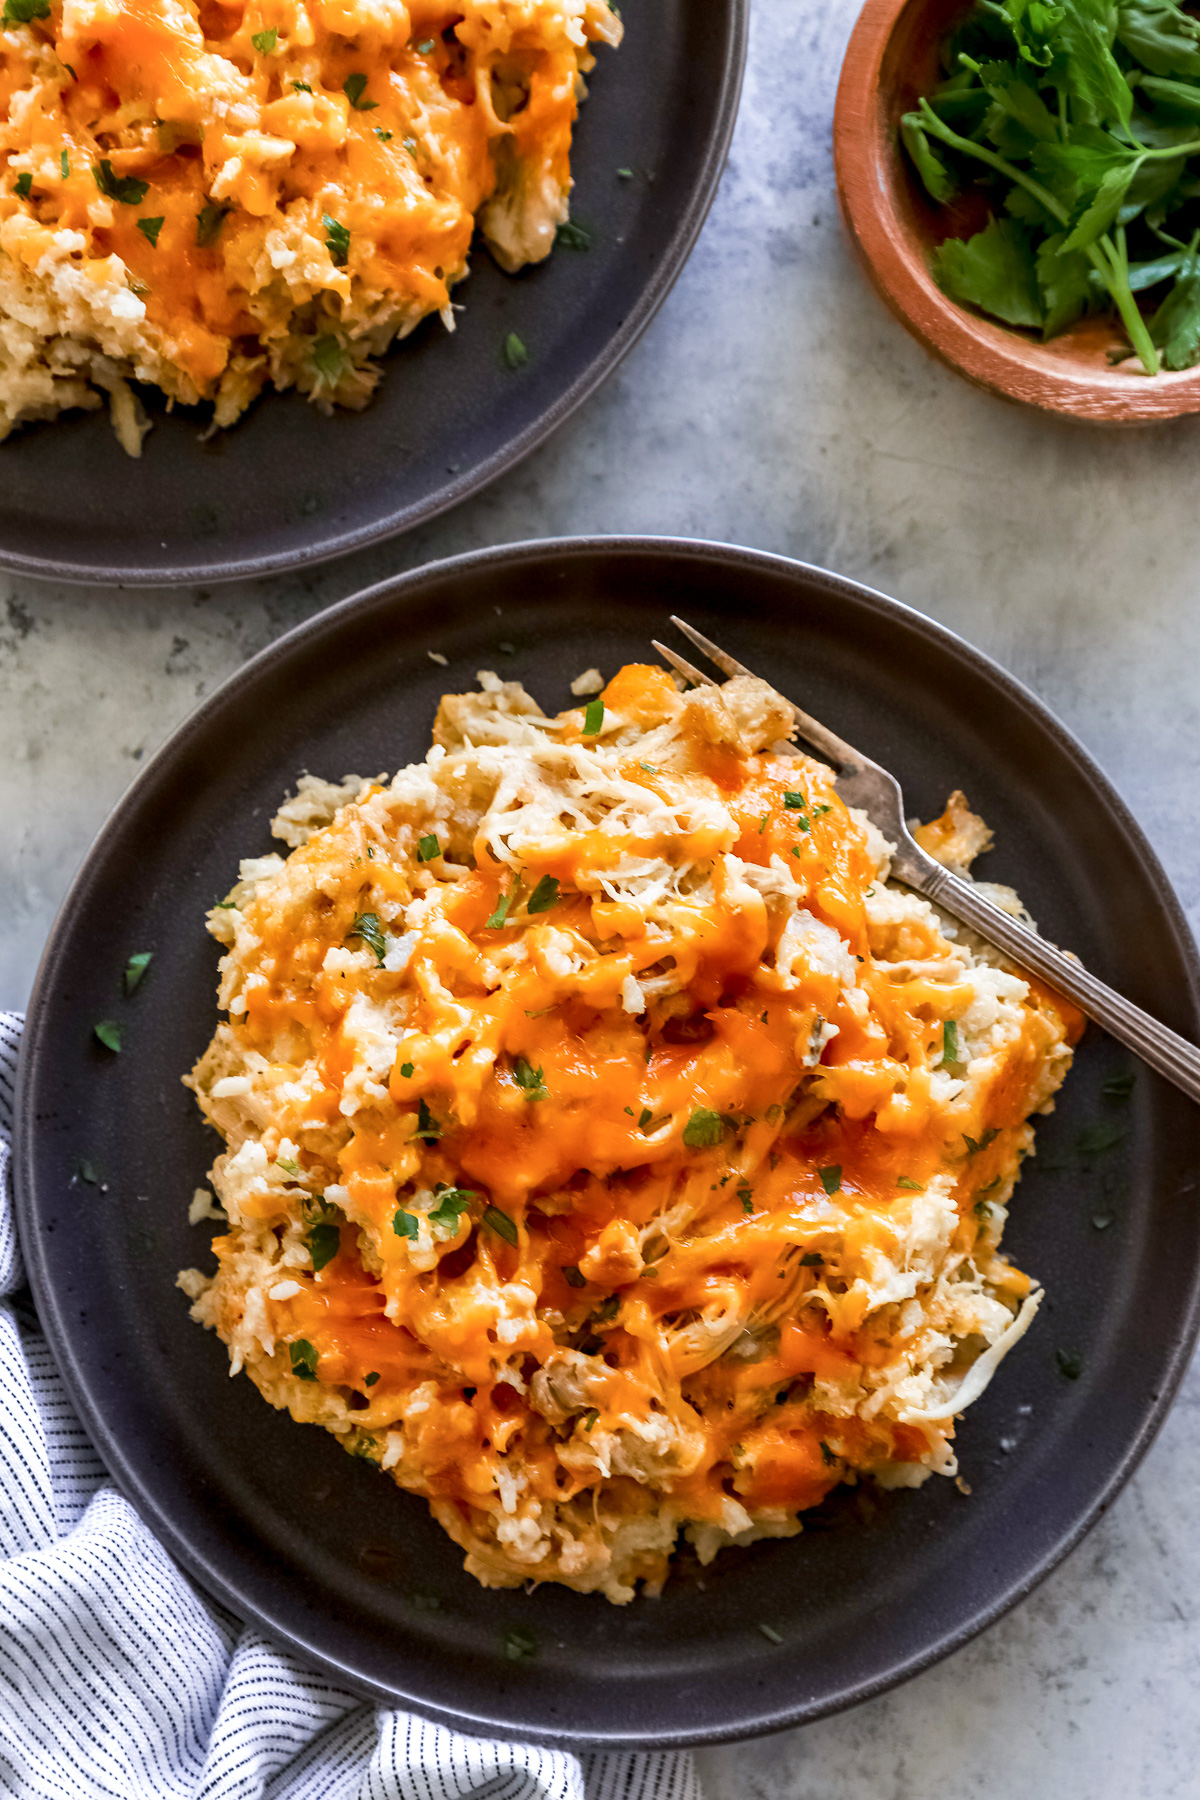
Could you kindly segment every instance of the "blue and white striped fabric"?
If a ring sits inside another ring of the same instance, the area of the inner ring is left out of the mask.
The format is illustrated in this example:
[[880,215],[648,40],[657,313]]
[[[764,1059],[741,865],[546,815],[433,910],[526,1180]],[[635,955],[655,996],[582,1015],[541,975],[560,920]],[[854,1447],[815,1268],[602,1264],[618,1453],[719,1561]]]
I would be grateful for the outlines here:
[[0,1791],[9,1800],[434,1800],[701,1800],[692,1758],[682,1753],[584,1755],[466,1737],[412,1715],[373,1707],[301,1664],[196,1590],[113,1486],[72,1409],[29,1302],[11,1202],[8,1167],[20,1018],[0,1013],[0,1759]]

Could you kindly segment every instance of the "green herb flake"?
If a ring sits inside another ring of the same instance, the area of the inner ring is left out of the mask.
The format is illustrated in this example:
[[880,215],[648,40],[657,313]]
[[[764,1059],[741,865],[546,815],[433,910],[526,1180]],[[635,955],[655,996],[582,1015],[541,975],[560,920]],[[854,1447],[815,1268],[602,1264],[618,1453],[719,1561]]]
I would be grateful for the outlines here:
[[310,354],[313,364],[321,375],[332,382],[338,380],[346,367],[346,356],[340,340],[334,334],[325,334],[314,340],[311,347]]
[[32,173],[25,172],[18,175],[15,184],[15,191],[19,197],[26,199],[30,197],[32,185]]
[[411,1062],[406,1062],[400,1066],[400,1074],[403,1079],[411,1079],[414,1073],[415,1065]]
[[1112,1078],[1103,1084],[1102,1092],[1106,1098],[1118,1101],[1128,1100],[1132,1093],[1137,1077],[1135,1071],[1130,1071]]
[[804,811],[807,805],[806,798],[802,792],[796,791],[786,791],[784,795],[784,805],[786,810],[795,811]]
[[133,953],[129,958],[124,973],[124,989],[127,996],[133,994],[141,982],[153,957],[153,953],[148,951]]
[[165,215],[151,218],[141,218],[136,221],[137,229],[147,240],[152,248],[156,248],[159,235],[162,227],[165,222]]
[[354,937],[360,938],[375,955],[377,966],[382,966],[386,952],[386,940],[377,914],[372,911],[355,915],[352,925],[346,933],[347,940]]
[[742,1206],[743,1212],[748,1215],[752,1214],[754,1210],[752,1190],[749,1186],[737,1188],[737,1196]]
[[431,833],[420,837],[417,848],[419,862],[428,862],[440,856],[441,852],[440,844],[436,834]]
[[781,1645],[784,1641],[783,1637],[772,1627],[766,1623],[760,1622],[757,1628],[764,1638],[774,1645]]
[[415,47],[418,54],[427,54],[434,49],[434,38],[427,38],[417,43]]
[[80,1179],[89,1185],[95,1186],[99,1184],[99,1178],[95,1167],[92,1162],[86,1159],[81,1159],[78,1164],[78,1174]]
[[309,83],[302,81],[293,79],[290,85],[294,91],[312,94],[313,90]]
[[4,10],[0,23],[6,28],[16,25],[29,25],[35,20],[50,18],[50,6],[47,0],[5,0]]
[[721,1114],[711,1109],[697,1108],[692,1111],[683,1132],[683,1144],[690,1148],[702,1148],[713,1147],[721,1143],[725,1132],[725,1122]]
[[515,879],[509,894],[499,896],[495,910],[487,921],[485,928],[497,930],[503,928],[510,908],[517,892],[518,885]]
[[513,1628],[504,1633],[502,1642],[505,1656],[514,1661],[529,1659],[536,1655],[538,1650],[538,1639],[530,1632],[522,1628]]
[[215,243],[230,209],[210,202],[196,216],[196,243],[199,248],[211,248]]
[[897,1187],[914,1192],[924,1192],[923,1184],[910,1177],[901,1175],[897,1177],[896,1182]]
[[377,1384],[381,1378],[380,1373],[376,1371],[372,1371],[365,1376],[364,1381],[364,1386],[370,1388]]
[[122,1026],[120,1022],[111,1020],[103,1020],[94,1025],[94,1034],[99,1042],[112,1052],[119,1053],[122,1045]]
[[390,130],[386,130],[380,127],[374,127],[374,134],[380,141],[385,143],[393,140],[394,135]]
[[477,1191],[454,1187],[447,1187],[440,1190],[438,1197],[438,1205],[428,1213],[429,1223],[452,1236],[458,1234],[463,1213],[468,1209],[471,1201],[478,1197]]
[[276,1167],[294,1178],[300,1178],[303,1172],[301,1166],[297,1160],[290,1158],[276,1158]]
[[517,1084],[525,1093],[526,1099],[532,1102],[546,1099],[548,1091],[545,1086],[543,1076],[543,1068],[533,1069],[526,1059],[518,1057],[514,1065],[513,1076]]
[[1055,1352],[1055,1358],[1059,1371],[1065,1379],[1072,1381],[1078,1380],[1083,1372],[1084,1364],[1082,1356],[1075,1352],[1060,1349]]
[[1080,1154],[1089,1157],[1104,1155],[1118,1147],[1125,1140],[1126,1132],[1123,1127],[1111,1122],[1102,1122],[1085,1128],[1079,1133],[1076,1142],[1076,1147]]
[[836,1454],[824,1440],[819,1442],[823,1460],[827,1466],[833,1466],[837,1460]]
[[60,170],[63,181],[69,178],[70,170],[69,151],[64,148],[60,154]]
[[800,1260],[800,1267],[820,1267],[824,1266],[824,1258],[822,1254],[817,1252],[810,1252],[803,1254]]
[[582,1421],[584,1432],[590,1433],[598,1421],[599,1415],[598,1409],[592,1408],[583,1414]]
[[[138,205],[149,191],[149,183],[133,177],[119,177],[114,173],[110,159],[101,159],[92,169],[96,185],[105,196],[125,205]],[[13,0],[6,0],[6,5],[11,4]]]
[[532,915],[547,911],[554,907],[559,897],[559,879],[544,874],[538,882],[527,903],[527,912]]
[[563,1265],[561,1272],[567,1284],[573,1288],[583,1288],[586,1284],[586,1279],[577,1265]]
[[503,361],[509,370],[516,371],[525,367],[529,361],[527,348],[520,337],[515,333],[511,333],[506,337],[503,347]]
[[413,1137],[431,1142],[441,1137],[443,1129],[432,1116],[423,1097],[419,1101],[418,1110],[418,1125]]
[[343,84],[343,90],[353,110],[365,112],[376,109],[378,103],[363,97],[368,83],[368,76],[364,73],[357,72],[349,75]]
[[508,1214],[493,1205],[489,1205],[483,1212],[483,1223],[513,1247],[517,1247],[519,1240],[517,1225]]
[[646,1106],[642,1108],[638,1121],[638,1129],[644,1132],[647,1126],[653,1117],[652,1110]]
[[599,734],[603,725],[605,713],[604,701],[598,697],[591,700],[586,707],[582,727],[582,735],[586,737],[593,737]]
[[996,1138],[999,1134],[998,1128],[989,1126],[977,1140],[964,1133],[964,1140],[969,1155],[974,1155],[986,1149]]
[[411,155],[415,158],[418,150],[417,140],[410,135],[403,140],[403,148]]
[[832,1196],[837,1194],[841,1190],[842,1172],[842,1165],[826,1165],[817,1170],[818,1177],[827,1195]]
[[340,1247],[340,1229],[335,1223],[322,1223],[315,1226],[307,1235],[306,1240],[310,1253],[314,1272],[319,1272],[338,1254]]
[[591,1316],[592,1320],[597,1324],[603,1324],[610,1323],[616,1316],[620,1308],[620,1296],[614,1293],[607,1296]]
[[396,1211],[393,1218],[393,1232],[399,1237],[414,1241],[418,1239],[420,1231],[419,1219],[413,1214],[402,1208]]
[[642,1268],[639,1274],[639,1279],[644,1280],[651,1280],[659,1278],[659,1269],[651,1264]]
[[307,1381],[316,1381],[318,1354],[312,1343],[306,1339],[298,1339],[288,1345],[292,1373],[298,1378]]
[[943,1029],[942,1052],[939,1067],[945,1068],[957,1065],[960,1061],[958,1038],[958,1026],[955,1020],[944,1021]]
[[588,251],[591,246],[591,235],[583,226],[575,222],[568,220],[558,226],[555,235],[556,244],[573,251]]
[[275,50],[278,40],[278,29],[273,27],[259,32],[252,35],[251,41],[255,50],[261,54],[268,55]]
[[322,224],[326,233],[325,246],[332,262],[335,267],[344,267],[348,260],[351,239],[349,228],[327,214],[322,214]]

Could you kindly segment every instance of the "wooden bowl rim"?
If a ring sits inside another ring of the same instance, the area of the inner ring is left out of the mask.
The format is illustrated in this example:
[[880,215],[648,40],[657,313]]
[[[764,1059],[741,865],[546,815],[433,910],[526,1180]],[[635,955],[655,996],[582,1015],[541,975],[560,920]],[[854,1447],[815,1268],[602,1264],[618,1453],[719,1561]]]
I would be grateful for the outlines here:
[[879,86],[889,41],[907,10],[928,4],[926,0],[866,0],[851,36],[843,62],[836,99],[833,132],[835,179],[843,218],[874,285],[890,309],[925,347],[974,383],[1000,395],[1053,412],[1098,423],[1128,424],[1155,421],[1200,411],[1200,367],[1154,377],[1089,366],[959,306],[942,293],[931,275],[925,251],[897,202],[897,185],[909,180]]

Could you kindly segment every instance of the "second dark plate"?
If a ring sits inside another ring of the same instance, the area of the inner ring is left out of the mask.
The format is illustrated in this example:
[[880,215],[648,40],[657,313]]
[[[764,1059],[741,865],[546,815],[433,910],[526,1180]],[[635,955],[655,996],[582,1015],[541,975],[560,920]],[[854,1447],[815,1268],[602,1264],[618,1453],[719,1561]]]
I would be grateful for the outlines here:
[[[1196,960],[1182,916],[1135,822],[1087,755],[1024,688],[938,625],[868,590],[797,563],[716,545],[614,539],[511,546],[424,568],[327,611],[270,646],[200,707],[142,773],[101,834],[62,910],[39,975],[23,1049],[16,1163],[22,1240],[42,1322],[88,1430],[121,1487],[177,1559],[230,1607],[363,1693],[475,1730],[567,1744],[683,1745],[796,1725],[879,1691],[955,1648],[1017,1600],[1059,1560],[1114,1495],[1160,1424],[1195,1337],[1200,1247],[1200,1110],[1143,1069],[1123,1098],[1105,1085],[1136,1070],[1130,1056],[1091,1030],[1013,1201],[1005,1249],[1046,1286],[1046,1306],[960,1429],[959,1452],[969,1497],[944,1480],[891,1496],[850,1489],[809,1517],[799,1538],[724,1553],[707,1571],[685,1558],[661,1597],[620,1608],[546,1584],[530,1594],[481,1589],[425,1507],[320,1433],[271,1410],[246,1378],[230,1381],[224,1345],[189,1322],[175,1271],[206,1260],[207,1230],[187,1227],[187,1202],[219,1147],[180,1081],[214,1028],[217,949],[203,929],[204,910],[229,887],[240,857],[269,850],[268,819],[299,771],[372,774],[424,756],[439,693],[469,687],[482,667],[521,677],[549,710],[569,703],[568,683],[585,668],[651,658],[649,640],[679,611],[901,777],[910,809],[929,818],[959,784],[997,832],[982,874],[1016,884],[1048,935],[1181,1033],[1197,1035]],[[146,949],[155,959],[131,1001],[119,992],[127,956]],[[537,1656],[508,1661],[503,1636],[517,1626],[537,1637]],[[95,1042],[93,1023],[114,1017],[125,1026],[119,1057]]]
[[[744,62],[748,0],[631,0],[624,8],[625,40],[615,53],[601,45],[574,137],[572,215],[591,234],[590,250],[556,247],[547,261],[514,277],[501,272],[477,241],[469,279],[453,291],[462,311],[452,338],[434,316],[384,359],[384,377],[366,411],[323,416],[298,394],[265,394],[236,427],[200,443],[212,408],[167,410],[157,390],[142,390],[155,424],[136,463],[120,449],[105,413],[76,413],[19,430],[0,445],[0,567],[33,575],[114,585],[188,583],[256,576],[333,557],[410,528],[466,498],[531,452],[588,397],[638,338],[677,278],[712,202],[733,130]],[[517,371],[505,366],[502,347],[514,331],[528,350],[528,364]]]

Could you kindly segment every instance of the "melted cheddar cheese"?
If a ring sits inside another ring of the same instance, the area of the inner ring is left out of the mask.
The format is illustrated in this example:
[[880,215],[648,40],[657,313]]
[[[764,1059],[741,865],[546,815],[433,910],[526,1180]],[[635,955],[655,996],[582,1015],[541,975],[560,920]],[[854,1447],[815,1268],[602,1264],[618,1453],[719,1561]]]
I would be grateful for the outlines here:
[[[519,686],[482,675],[483,693],[444,698],[428,758],[388,783],[303,783],[276,823],[292,854],[253,860],[209,924],[225,945],[220,1002],[229,1013],[188,1082],[228,1146],[212,1171],[229,1229],[215,1238],[216,1278],[185,1272],[196,1319],[215,1327],[270,1401],[326,1428],[428,1500],[485,1584],[552,1579],[620,1601],[662,1584],[681,1527],[706,1561],[722,1544],[790,1534],[835,1484],[867,1475],[898,1485],[954,1471],[953,1423],[1033,1317],[1038,1292],[997,1250],[1019,1159],[1033,1148],[1029,1114],[1050,1104],[1081,1022],[1062,1000],[957,937],[928,903],[888,882],[888,845],[840,799],[827,769],[790,746],[791,709],[749,677],[683,695],[660,668],[623,668],[590,709],[545,717]],[[971,819],[959,795],[930,841]]]
[[0,307],[19,327],[0,353],[0,426],[79,402],[81,373],[119,397],[126,447],[137,452],[144,426],[125,378],[155,381],[175,401],[213,400],[217,425],[230,425],[265,384],[296,385],[320,404],[364,405],[378,374],[369,359],[434,311],[452,328],[450,288],[464,277],[477,217],[495,257],[509,270],[545,256],[568,213],[571,135],[592,41],[619,42],[621,26],[603,0],[130,0],[18,0],[33,17],[0,33]]

